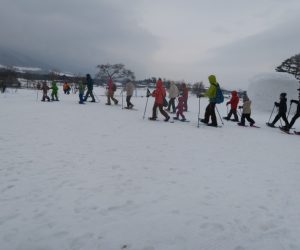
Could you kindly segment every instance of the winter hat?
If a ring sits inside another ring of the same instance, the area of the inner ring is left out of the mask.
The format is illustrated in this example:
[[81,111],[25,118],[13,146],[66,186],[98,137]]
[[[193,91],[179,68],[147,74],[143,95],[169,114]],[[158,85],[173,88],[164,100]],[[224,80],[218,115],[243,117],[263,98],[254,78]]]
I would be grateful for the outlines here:
[[216,76],[214,75],[210,75],[208,78],[210,83],[212,84],[216,84],[217,80],[216,81]]
[[280,97],[286,97],[287,94],[283,92],[283,93],[280,94]]
[[243,99],[244,103],[245,101],[249,101],[249,97],[248,97],[246,92],[244,92]]

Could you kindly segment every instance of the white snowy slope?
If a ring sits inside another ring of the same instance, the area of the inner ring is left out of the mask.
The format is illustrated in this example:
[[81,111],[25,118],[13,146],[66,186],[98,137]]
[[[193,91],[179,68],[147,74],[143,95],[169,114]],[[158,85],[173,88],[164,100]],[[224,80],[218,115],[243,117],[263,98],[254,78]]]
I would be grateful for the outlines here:
[[[253,117],[261,128],[240,127],[229,121],[221,128],[201,126],[197,129],[198,98],[189,98],[189,111],[185,115],[191,122],[164,123],[162,117],[154,122],[142,119],[146,98],[137,97],[132,100],[138,111],[122,110],[120,106],[104,106],[103,89],[95,88],[95,92],[100,99],[100,103],[88,103],[79,106],[77,95],[64,95],[60,90],[60,102],[40,103],[41,94],[31,90],[20,90],[0,95],[0,250],[115,250],[119,249],[138,250],[294,250],[300,249],[300,198],[300,162],[299,158],[300,136],[287,134],[264,126],[270,114],[253,112]],[[217,107],[222,116],[226,114],[226,107],[224,103]],[[147,118],[150,114],[154,98],[149,98]],[[208,101],[201,98],[201,116]],[[300,131],[300,120],[294,126]]]

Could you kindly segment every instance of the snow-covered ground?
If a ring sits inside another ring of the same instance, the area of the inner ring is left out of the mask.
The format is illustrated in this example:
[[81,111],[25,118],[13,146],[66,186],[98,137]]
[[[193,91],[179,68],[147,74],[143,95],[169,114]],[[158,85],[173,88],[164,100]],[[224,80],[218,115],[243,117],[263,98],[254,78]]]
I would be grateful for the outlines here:
[[[160,115],[160,121],[154,122],[142,119],[146,98],[137,97],[132,99],[138,111],[122,110],[120,106],[106,106],[102,88],[94,90],[101,102],[79,105],[77,96],[60,94],[60,102],[44,103],[35,100],[37,93],[32,90],[20,90],[0,95],[0,250],[11,250],[157,250],[300,250],[300,244],[300,162],[299,158],[300,136],[289,135],[263,125],[269,118],[269,113],[253,112],[253,117],[261,128],[241,128],[229,121],[221,128],[201,126],[197,128],[198,99],[191,97],[189,101],[190,111],[185,114],[191,122],[164,123]],[[226,105],[217,105],[221,115],[226,115]],[[151,114],[153,98],[149,98],[147,117]],[[201,116],[208,101],[201,98]],[[300,124],[297,120],[296,129],[300,131]]]

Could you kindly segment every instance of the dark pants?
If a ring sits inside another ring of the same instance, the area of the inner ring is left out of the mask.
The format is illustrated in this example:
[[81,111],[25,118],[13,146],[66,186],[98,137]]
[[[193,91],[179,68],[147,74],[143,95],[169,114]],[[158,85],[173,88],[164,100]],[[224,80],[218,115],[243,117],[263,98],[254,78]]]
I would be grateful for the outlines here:
[[176,110],[175,105],[175,99],[177,98],[170,98],[168,105],[168,109],[170,112],[171,106],[173,111],[175,113]]
[[54,100],[58,101],[58,97],[57,93],[51,93],[51,100],[54,101]]
[[297,119],[300,117],[300,113],[297,112],[292,119],[289,125],[289,128],[293,128],[292,127]]
[[83,94],[84,93],[79,93],[79,103],[82,104],[84,103]]
[[208,103],[210,104],[206,107],[204,120],[206,124],[207,123],[209,122],[209,118],[211,117],[211,120],[213,125],[217,125],[217,121],[215,111],[215,107],[216,103]]
[[170,117],[169,116],[166,111],[163,110],[163,104],[160,104],[154,103],[153,109],[152,118],[157,118],[157,108],[159,108],[160,113],[166,118]]
[[93,90],[89,89],[88,89],[84,98],[84,100],[85,102],[90,95],[92,99],[92,102],[95,102],[95,99],[93,94]]
[[240,120],[238,119],[237,110],[236,109],[232,109],[231,107],[230,111],[227,116],[227,119],[230,119],[233,113],[234,117],[235,121],[236,121]]
[[288,127],[289,125],[289,123],[286,116],[286,113],[278,113],[274,119],[272,123],[272,125],[275,125],[277,121],[281,118],[282,118],[285,123],[285,126]]
[[255,122],[250,116],[252,115],[250,114],[242,114],[241,120],[241,124],[244,125],[245,125],[245,119],[247,119],[247,121],[251,124],[249,125],[253,125]]
[[45,101],[47,98],[47,101],[50,101],[50,99],[48,95],[47,94],[43,94],[42,101]]
[[185,117],[183,113],[183,110],[178,110],[176,114],[176,117],[179,118],[179,114],[184,120],[185,118]]
[[133,106],[133,105],[130,101],[132,96],[130,95],[129,97],[129,94],[126,98],[127,108],[129,108]]
[[114,97],[114,91],[108,91],[107,98],[107,104],[111,105],[109,104],[111,104],[111,98],[113,100],[115,104],[118,104],[118,100],[115,98]]

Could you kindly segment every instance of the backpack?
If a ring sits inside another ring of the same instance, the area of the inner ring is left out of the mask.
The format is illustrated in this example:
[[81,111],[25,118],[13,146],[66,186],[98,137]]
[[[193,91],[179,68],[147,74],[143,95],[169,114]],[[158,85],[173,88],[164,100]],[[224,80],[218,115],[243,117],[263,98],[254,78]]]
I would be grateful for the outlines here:
[[217,88],[216,95],[213,99],[216,104],[220,104],[224,102],[224,97],[221,89],[219,84],[215,87]]
[[117,89],[117,87],[115,83],[113,83],[112,86],[112,90],[115,92]]

